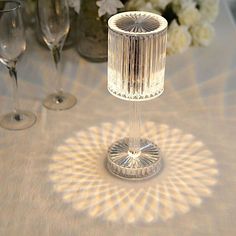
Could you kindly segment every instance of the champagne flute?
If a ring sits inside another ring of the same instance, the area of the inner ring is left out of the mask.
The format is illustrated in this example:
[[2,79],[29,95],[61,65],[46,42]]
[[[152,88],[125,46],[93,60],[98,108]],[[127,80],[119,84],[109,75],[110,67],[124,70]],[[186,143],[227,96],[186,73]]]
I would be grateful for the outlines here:
[[12,130],[20,130],[28,128],[32,126],[36,121],[36,116],[32,113],[28,111],[24,111],[19,109],[18,88],[18,83],[16,67],[17,62],[20,57],[24,52],[26,48],[26,43],[24,31],[24,27],[21,12],[21,4],[16,1],[11,1],[5,0],[0,2],[0,62],[4,64],[8,68],[9,72],[13,85],[13,92],[14,108],[12,112],[5,115],[1,117],[0,126],[7,129]]
[[[53,57],[57,72],[59,71],[61,56],[62,49],[64,45],[65,40],[68,34],[70,25],[69,18],[69,8],[67,0],[38,0],[38,14],[39,22],[43,34],[43,38],[45,42],[48,46],[51,51]],[[68,109],[72,107],[76,104],[77,100],[74,96],[70,94],[63,91],[62,86],[61,77],[58,72],[57,81],[56,92],[47,96],[45,100],[43,101],[43,105],[47,108],[53,110],[63,110]]]

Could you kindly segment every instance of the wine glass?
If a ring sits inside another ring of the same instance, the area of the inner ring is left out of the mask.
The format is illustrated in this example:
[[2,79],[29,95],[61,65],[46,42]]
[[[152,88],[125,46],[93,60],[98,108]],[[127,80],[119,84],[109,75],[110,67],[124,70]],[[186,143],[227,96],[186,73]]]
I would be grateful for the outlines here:
[[139,111],[139,105],[140,101],[146,101],[160,96],[164,90],[164,81],[166,54],[167,34],[167,22],[162,16],[152,13],[140,11],[134,11],[130,12],[125,12],[117,14],[111,17],[108,22],[108,89],[111,94],[121,99],[129,101],[130,105],[130,133],[129,138],[125,138],[117,141],[111,145],[108,151],[107,162],[107,167],[111,173],[122,178],[132,179],[136,180],[150,177],[158,173],[161,167],[161,157],[160,150],[156,144],[149,140],[144,138],[140,138],[140,127],[141,125]]
[[[37,5],[38,13],[39,23],[41,27],[41,30],[43,34],[43,38],[45,42],[49,48],[52,54],[56,68],[57,72],[59,71],[61,56],[62,49],[64,45],[65,40],[69,31],[70,24],[69,19],[69,8],[67,0],[38,0],[38,7]],[[47,108],[53,110],[63,110],[68,109],[72,107],[76,104],[77,100],[74,96],[70,94],[63,91],[62,86],[61,77],[58,73],[56,92],[47,96],[45,100],[43,101],[43,105]]]
[[12,130],[20,130],[28,128],[32,126],[36,121],[36,116],[32,113],[28,111],[24,111],[19,108],[18,89],[18,81],[17,76],[16,65],[18,60],[24,52],[26,48],[26,43],[24,31],[24,27],[21,12],[21,4],[16,1],[9,1],[0,1],[0,62],[4,64],[8,68],[9,72],[13,85],[13,92],[14,108],[12,112],[5,115],[1,117],[0,126],[7,129]]

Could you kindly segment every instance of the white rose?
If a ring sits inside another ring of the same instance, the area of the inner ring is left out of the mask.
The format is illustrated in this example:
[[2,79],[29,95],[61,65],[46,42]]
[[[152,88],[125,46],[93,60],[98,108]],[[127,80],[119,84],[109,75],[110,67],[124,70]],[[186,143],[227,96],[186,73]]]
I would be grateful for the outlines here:
[[150,0],[150,1],[154,7],[154,8],[163,9],[161,10],[165,9],[165,7],[173,0]]
[[192,27],[191,27],[190,31],[192,35],[192,39],[193,45],[202,46],[208,46],[211,42],[214,36],[214,30],[213,26],[206,22],[202,22],[204,23],[200,23]]
[[116,14],[119,8],[120,8],[124,7],[123,3],[119,0],[98,0],[97,2],[96,0],[96,5],[99,7],[98,12],[99,17],[100,17],[106,14],[111,15]]
[[162,14],[154,8],[151,2],[149,2],[147,3],[141,7],[136,10],[142,11],[153,12],[151,13]]
[[180,23],[184,25],[191,26],[199,22],[201,18],[201,15],[198,9],[196,8],[194,3],[192,3],[181,9],[179,11],[177,14],[178,18]]
[[81,5],[80,0],[68,0],[68,5],[73,8],[74,8],[75,12],[77,12],[79,15],[80,9],[80,3]]
[[200,8],[199,10],[202,16],[203,21],[214,22],[217,16],[218,16],[219,10],[219,0],[198,0],[198,1]]
[[132,10],[145,11],[154,13],[159,14],[161,14],[160,11],[159,11],[155,8],[154,7],[152,3],[150,2],[145,2],[145,0],[131,0],[131,2],[130,0],[126,6],[127,11],[128,10]]
[[191,35],[189,32],[187,27],[182,25],[178,25],[178,24],[175,19],[170,25],[168,31],[168,32],[167,53],[170,54],[181,53],[185,51],[190,46],[191,42]]
[[130,0],[126,5],[126,9],[129,10],[137,10],[145,6],[146,3],[145,0]]
[[173,0],[172,2],[173,6],[172,4],[174,12],[177,13],[181,10],[188,7],[189,6],[195,3],[193,0]]

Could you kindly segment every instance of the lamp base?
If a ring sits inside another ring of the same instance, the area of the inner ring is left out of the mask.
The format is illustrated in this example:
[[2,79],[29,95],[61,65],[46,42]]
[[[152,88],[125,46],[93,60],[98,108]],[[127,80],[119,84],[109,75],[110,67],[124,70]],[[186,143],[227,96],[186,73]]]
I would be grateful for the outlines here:
[[125,138],[118,141],[111,145],[108,151],[107,162],[107,167],[110,172],[118,177],[132,180],[136,180],[145,179],[151,177],[155,175],[160,172],[161,166],[161,157],[159,148],[155,144],[150,141],[146,139],[140,139],[140,153],[136,154],[129,152],[129,138]]

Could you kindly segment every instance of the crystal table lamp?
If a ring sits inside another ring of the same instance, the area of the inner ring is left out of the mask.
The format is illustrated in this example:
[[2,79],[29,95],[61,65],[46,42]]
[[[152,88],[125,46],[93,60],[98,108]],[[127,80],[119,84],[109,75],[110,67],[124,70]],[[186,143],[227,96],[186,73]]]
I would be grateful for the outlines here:
[[134,11],[130,12],[125,12],[117,14],[111,17],[108,22],[109,31],[108,32],[108,89],[111,94],[121,99],[130,101],[130,131],[129,138],[125,138],[117,141],[111,145],[108,151],[107,162],[107,167],[110,172],[122,178],[133,179],[142,179],[150,177],[158,173],[161,167],[161,160],[160,151],[156,144],[146,139],[140,138],[140,133],[139,102],[149,100],[154,98],[160,96],[164,89],[164,79],[166,55],[167,31],[167,22],[162,16],[151,13],[139,11]]

